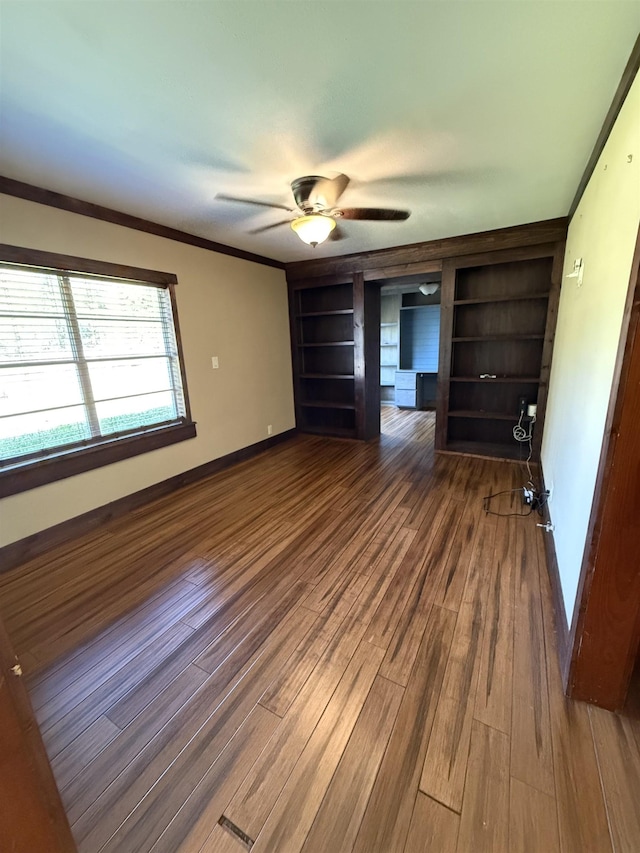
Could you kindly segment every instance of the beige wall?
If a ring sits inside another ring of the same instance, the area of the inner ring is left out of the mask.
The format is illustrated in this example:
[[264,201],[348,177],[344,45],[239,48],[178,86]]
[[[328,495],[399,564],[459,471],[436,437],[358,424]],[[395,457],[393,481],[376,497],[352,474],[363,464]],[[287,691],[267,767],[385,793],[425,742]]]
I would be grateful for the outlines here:
[[[177,301],[192,414],[197,424],[197,438],[0,500],[0,546],[24,537],[228,453],[267,438],[267,425],[272,424],[274,435],[294,427],[294,417],[286,281],[282,271],[12,197],[0,196],[0,227],[4,243],[171,272],[178,276]],[[219,356],[220,369],[212,370],[210,356]]]
[[[554,489],[549,510],[555,528],[554,537],[567,618],[571,622],[575,601],[611,389],[632,260],[640,216],[640,76],[634,83],[569,227],[557,328],[550,381],[549,398],[542,449],[542,462],[546,485]],[[578,257],[584,264],[583,284],[567,277]]]

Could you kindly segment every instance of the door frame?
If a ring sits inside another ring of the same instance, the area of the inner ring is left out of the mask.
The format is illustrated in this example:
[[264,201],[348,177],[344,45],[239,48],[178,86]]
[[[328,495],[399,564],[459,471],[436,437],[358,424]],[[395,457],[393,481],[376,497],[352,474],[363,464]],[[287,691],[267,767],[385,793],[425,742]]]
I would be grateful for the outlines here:
[[[442,306],[442,276],[443,264],[441,260],[410,264],[411,269],[408,271],[402,267],[392,267],[376,270],[376,275],[374,279],[370,271],[364,272],[364,279],[367,285],[373,285],[377,287],[377,302],[380,307],[383,286],[395,284],[417,285],[426,281],[437,281],[441,284],[440,297],[440,306]],[[377,344],[378,358],[377,406],[379,410],[381,404],[380,377],[379,363],[380,359],[380,326],[378,322]],[[437,375],[437,394],[439,394],[441,381],[439,368]],[[441,352],[442,326],[440,330],[439,353]]]
[[77,850],[26,688],[19,661],[1,618],[0,619],[0,718],[2,722],[2,736],[6,738],[0,759],[5,805],[0,811],[0,836],[7,844],[7,850],[46,850],[50,853],[73,853]]
[[624,704],[640,645],[640,572],[638,568],[638,530],[640,523],[640,361],[640,227],[634,252],[602,447],[578,588],[577,599],[580,603],[575,609],[569,634],[564,676],[567,695],[613,710],[620,710]]

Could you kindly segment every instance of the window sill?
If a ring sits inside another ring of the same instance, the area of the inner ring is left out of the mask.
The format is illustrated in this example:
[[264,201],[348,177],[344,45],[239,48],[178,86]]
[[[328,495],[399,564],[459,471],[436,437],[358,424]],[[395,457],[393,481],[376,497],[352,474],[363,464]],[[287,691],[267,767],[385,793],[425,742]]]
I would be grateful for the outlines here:
[[195,437],[196,433],[196,424],[191,422],[165,426],[132,435],[106,440],[92,446],[60,452],[51,457],[20,463],[0,470],[0,498],[26,491],[62,479]]

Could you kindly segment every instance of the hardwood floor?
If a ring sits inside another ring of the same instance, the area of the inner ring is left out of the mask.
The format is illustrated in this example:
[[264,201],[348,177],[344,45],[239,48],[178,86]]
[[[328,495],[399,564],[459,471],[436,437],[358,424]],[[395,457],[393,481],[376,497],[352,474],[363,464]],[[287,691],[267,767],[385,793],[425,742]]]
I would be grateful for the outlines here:
[[[253,853],[416,853],[420,851],[515,853],[623,853],[640,850],[640,722],[566,700],[561,690],[543,545],[536,519],[484,515],[482,496],[523,484],[519,465],[433,454],[434,415],[383,408],[384,436],[368,444],[304,436],[156,502],[0,577],[0,607],[29,679],[31,696],[80,852]],[[500,512],[520,511],[517,497],[494,502]]]

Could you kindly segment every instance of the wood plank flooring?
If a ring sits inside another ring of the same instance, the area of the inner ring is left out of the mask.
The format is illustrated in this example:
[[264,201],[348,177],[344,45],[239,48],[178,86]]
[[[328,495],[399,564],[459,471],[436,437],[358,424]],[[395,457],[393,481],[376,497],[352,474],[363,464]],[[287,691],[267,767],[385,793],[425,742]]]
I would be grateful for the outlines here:
[[[80,852],[136,853],[417,853],[425,850],[452,853],[630,853],[640,850],[640,723],[636,715],[618,716],[565,699],[561,691],[548,582],[539,519],[484,515],[482,496],[521,485],[525,473],[515,464],[433,454],[434,414],[384,408],[382,438],[366,444],[304,436],[158,501],[0,577],[0,607],[27,674],[30,693]],[[517,494],[494,502],[500,512],[520,511]]]

